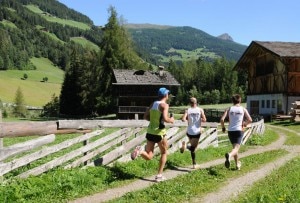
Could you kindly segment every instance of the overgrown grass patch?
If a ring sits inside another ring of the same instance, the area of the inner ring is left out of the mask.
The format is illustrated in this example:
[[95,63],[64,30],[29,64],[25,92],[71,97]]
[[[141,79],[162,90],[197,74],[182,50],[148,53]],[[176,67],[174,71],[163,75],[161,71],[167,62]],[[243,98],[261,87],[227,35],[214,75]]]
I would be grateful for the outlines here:
[[274,171],[268,176],[265,179],[254,184],[250,190],[244,193],[237,198],[232,202],[292,202],[299,202],[300,198],[300,157],[297,157],[282,167],[275,171]]
[[205,169],[195,170],[185,175],[182,175],[170,180],[153,185],[146,189],[139,191],[128,193],[122,197],[109,202],[132,202],[130,203],[139,202],[179,202],[188,201],[196,197],[200,197],[204,195],[209,192],[212,192],[221,187],[231,178],[237,177],[241,176],[258,167],[264,164],[272,161],[279,157],[284,156],[287,152],[283,150],[275,150],[260,154],[254,155],[241,159],[243,163],[243,167],[241,171],[237,171],[232,168],[229,170],[224,167],[223,164],[214,167],[210,167]]
[[300,132],[300,122],[292,122],[288,120],[284,121],[275,121],[269,124],[272,125],[284,127],[288,127],[287,128],[295,131]]
[[248,146],[254,146],[258,145],[263,146],[267,145],[275,141],[279,138],[279,136],[275,131],[270,129],[266,129],[264,133],[265,134],[253,134],[246,144]]
[[283,121],[281,122],[275,122],[270,125],[272,125],[281,127],[283,127],[279,129],[277,128],[275,129],[279,132],[284,132],[285,135],[286,133],[287,138],[285,142],[286,145],[300,145],[300,135],[298,134],[296,134],[300,132],[300,123],[296,123],[292,122]]

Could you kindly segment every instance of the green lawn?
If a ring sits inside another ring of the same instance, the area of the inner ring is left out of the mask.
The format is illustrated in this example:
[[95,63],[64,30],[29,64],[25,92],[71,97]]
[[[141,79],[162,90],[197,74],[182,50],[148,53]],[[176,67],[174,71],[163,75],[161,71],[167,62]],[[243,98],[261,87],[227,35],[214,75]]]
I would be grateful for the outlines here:
[[[63,80],[64,75],[64,71],[63,71],[57,67],[53,66],[51,62],[47,59],[43,58],[34,58],[30,61],[38,68],[35,70],[13,70],[1,71],[0,78],[0,98],[2,102],[9,103],[14,103],[15,93],[19,86],[20,87],[24,96],[25,104],[31,106],[35,106],[40,107],[44,105],[50,101],[53,94],[57,96],[60,94],[61,87]],[[25,73],[28,75],[28,79],[24,80],[22,79]],[[48,82],[41,82],[44,77],[48,78]]]

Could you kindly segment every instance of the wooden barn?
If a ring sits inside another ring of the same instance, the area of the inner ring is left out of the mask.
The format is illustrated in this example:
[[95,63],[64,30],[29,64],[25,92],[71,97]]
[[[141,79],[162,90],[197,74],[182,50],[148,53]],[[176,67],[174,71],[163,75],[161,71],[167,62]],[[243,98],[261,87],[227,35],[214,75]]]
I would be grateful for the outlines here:
[[120,119],[142,119],[144,113],[151,103],[158,98],[158,89],[161,87],[165,87],[170,90],[171,95],[175,96],[180,85],[176,79],[168,72],[164,70],[164,69],[161,65],[158,71],[133,70],[117,69],[113,69],[115,82],[113,84],[114,92],[117,99],[118,110],[117,111],[117,117]]
[[284,42],[270,42],[252,41],[235,66],[235,70],[244,71],[248,71],[247,108],[251,114],[268,115],[281,114],[290,115],[292,105],[296,100],[300,100],[300,43]]

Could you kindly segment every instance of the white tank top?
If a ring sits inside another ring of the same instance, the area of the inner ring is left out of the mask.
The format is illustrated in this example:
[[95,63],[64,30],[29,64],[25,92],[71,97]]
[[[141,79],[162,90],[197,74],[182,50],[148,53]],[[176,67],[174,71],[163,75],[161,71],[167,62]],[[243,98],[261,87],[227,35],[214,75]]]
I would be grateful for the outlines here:
[[194,107],[196,108],[188,108],[187,112],[188,122],[187,133],[190,135],[196,135],[200,134],[201,118],[201,112],[199,107]]
[[228,131],[240,131],[242,130],[242,126],[244,114],[244,107],[240,106],[231,106],[228,113],[229,117],[229,124]]

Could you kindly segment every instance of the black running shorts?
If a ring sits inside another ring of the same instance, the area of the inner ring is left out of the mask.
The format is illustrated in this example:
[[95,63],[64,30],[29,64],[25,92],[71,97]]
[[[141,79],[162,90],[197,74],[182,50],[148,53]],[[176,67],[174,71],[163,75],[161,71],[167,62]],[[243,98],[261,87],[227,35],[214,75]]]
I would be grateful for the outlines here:
[[241,144],[244,133],[243,131],[228,131],[228,136],[231,143],[232,144]]
[[164,136],[149,134],[148,132],[146,135],[146,139],[149,141],[156,143],[160,142]]

